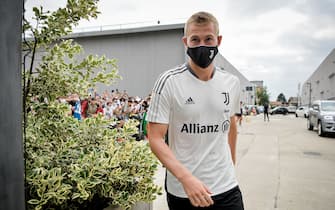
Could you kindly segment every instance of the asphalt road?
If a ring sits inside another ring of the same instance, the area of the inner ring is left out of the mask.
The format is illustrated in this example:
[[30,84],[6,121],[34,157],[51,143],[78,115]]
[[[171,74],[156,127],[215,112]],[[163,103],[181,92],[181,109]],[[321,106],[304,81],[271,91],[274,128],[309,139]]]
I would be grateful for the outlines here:
[[[238,128],[239,132],[238,136],[237,159],[236,170],[241,190],[243,194],[245,210],[335,210],[335,139],[334,135],[326,137],[319,137],[316,131],[311,131],[307,130],[306,119],[302,118],[297,118],[293,115],[276,115],[270,116],[270,121],[263,122],[263,115],[245,117],[242,123]],[[168,210],[165,199],[165,193],[153,202],[153,210]],[[160,168],[156,176],[156,183],[163,186],[164,180],[164,168]]]

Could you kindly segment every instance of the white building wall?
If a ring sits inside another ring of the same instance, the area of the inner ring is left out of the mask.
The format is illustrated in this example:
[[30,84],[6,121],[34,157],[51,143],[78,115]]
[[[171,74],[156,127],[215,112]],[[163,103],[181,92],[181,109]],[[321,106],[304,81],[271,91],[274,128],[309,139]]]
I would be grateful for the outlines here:
[[335,100],[335,49],[333,49],[329,55],[325,59],[316,70],[310,77],[302,86],[301,99],[301,105],[308,105],[315,100],[331,100],[329,99]]
[[122,31],[118,33],[112,32],[102,35],[99,33],[76,37],[73,35],[76,42],[83,46],[85,52],[85,56],[89,54],[105,55],[108,58],[115,58],[117,61],[119,72],[123,79],[118,81],[115,85],[108,87],[102,85],[98,86],[98,92],[101,92],[105,90],[119,89],[119,91],[127,90],[128,95],[144,97],[148,95],[151,91],[155,81],[162,72],[185,62],[184,49],[182,42],[183,30],[183,25],[178,24],[167,30],[164,26],[160,27],[153,27],[144,31],[140,30],[132,31]]

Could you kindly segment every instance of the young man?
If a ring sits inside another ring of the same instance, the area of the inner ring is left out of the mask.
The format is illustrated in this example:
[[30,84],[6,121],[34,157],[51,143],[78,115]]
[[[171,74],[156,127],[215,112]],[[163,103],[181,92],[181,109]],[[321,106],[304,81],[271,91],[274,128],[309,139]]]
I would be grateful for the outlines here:
[[266,117],[269,123],[269,107],[268,103],[265,103],[264,106],[264,112],[263,110],[264,114],[264,121],[266,121]]
[[[166,185],[168,205],[171,210],[206,209],[221,210],[243,210],[242,198],[235,175],[234,169],[237,132],[236,128],[235,113],[239,112],[239,103],[240,87],[238,78],[214,66],[212,62],[218,51],[222,38],[219,34],[218,22],[214,16],[205,12],[200,12],[191,16],[185,26],[183,41],[190,59],[187,63],[163,73],[158,79],[153,89],[153,93],[147,117],[149,123],[148,130],[149,143],[153,152],[167,169]],[[168,145],[164,140],[168,130]]]

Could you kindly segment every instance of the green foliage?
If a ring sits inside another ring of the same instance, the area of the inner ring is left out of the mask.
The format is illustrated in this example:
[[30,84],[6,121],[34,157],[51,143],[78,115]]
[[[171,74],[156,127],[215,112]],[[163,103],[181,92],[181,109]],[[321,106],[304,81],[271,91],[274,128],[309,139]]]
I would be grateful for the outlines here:
[[[116,60],[92,55],[81,59],[82,47],[68,39],[63,39],[81,19],[95,18],[98,13],[96,0],[68,0],[66,8],[59,8],[56,12],[43,11],[42,7],[33,9],[37,25],[33,27],[31,23],[24,19],[23,24],[23,33],[24,39],[22,48],[24,52],[23,64],[23,87],[24,115],[23,128],[24,128],[26,192],[27,208],[36,210],[43,209],[61,210],[66,209],[90,209],[99,210],[111,204],[128,209],[135,203],[139,201],[151,202],[162,190],[152,182],[158,163],[146,143],[134,141],[133,135],[138,132],[135,122],[130,120],[121,128],[110,129],[106,126],[111,123],[101,117],[91,118],[80,121],[68,115],[69,109],[68,105],[58,102],[57,97],[64,96],[75,93],[81,96],[85,96],[89,87],[95,88],[98,83],[111,84],[120,78],[117,69]],[[32,37],[28,39],[25,38],[28,33]],[[40,60],[36,61],[37,54]]]
[[258,105],[270,104],[269,103],[269,95],[267,91],[267,88],[265,87],[260,89],[259,90],[258,88],[256,93],[258,101]]
[[[137,132],[136,123],[129,121],[121,129],[110,129],[105,127],[109,122],[100,117],[87,119],[79,121],[72,117],[65,116],[66,106],[57,102],[34,107],[35,113],[29,113],[26,143],[26,170],[28,209],[90,209],[90,206],[95,207],[99,204],[102,208],[112,204],[121,206],[126,209],[139,201],[153,201],[161,189],[153,183],[153,177],[158,165],[157,161],[146,143],[135,141],[132,136]],[[117,141],[120,137],[123,141]]]
[[277,98],[278,103],[279,102],[286,103],[287,101],[285,95],[282,93],[280,93]]
[[[115,79],[120,78],[117,69],[116,60],[107,59],[105,56],[99,57],[90,55],[79,62],[78,56],[75,56],[82,52],[82,47],[70,40],[66,40],[58,44],[53,45],[42,58],[40,65],[35,70],[39,76],[31,78],[33,85],[30,89],[33,93],[43,99],[46,98],[51,102],[60,96],[65,96],[71,93],[77,93],[80,95],[87,95],[88,88],[92,87],[99,82],[105,84],[112,84]],[[93,73],[99,69],[99,73],[95,74]]]

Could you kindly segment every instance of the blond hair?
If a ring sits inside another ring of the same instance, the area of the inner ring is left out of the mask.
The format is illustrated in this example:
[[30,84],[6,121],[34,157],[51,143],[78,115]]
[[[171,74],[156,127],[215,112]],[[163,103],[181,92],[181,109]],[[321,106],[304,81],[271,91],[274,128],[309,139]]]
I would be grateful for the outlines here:
[[184,31],[184,35],[187,35],[188,28],[190,24],[194,24],[202,26],[211,23],[215,24],[214,25],[215,32],[218,36],[219,34],[219,25],[217,19],[210,13],[201,11],[194,14],[189,18],[185,24]]

